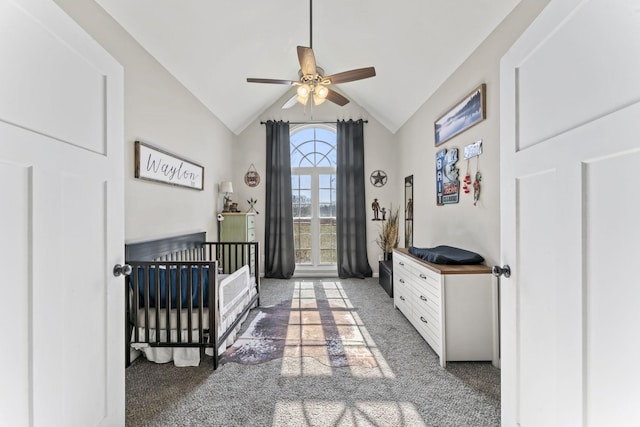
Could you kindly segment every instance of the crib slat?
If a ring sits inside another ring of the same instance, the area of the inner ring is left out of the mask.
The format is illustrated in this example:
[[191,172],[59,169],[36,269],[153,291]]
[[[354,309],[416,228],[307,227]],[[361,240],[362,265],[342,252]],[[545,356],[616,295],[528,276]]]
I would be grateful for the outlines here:
[[[171,343],[171,312],[172,308],[171,301],[171,266],[167,265],[165,269],[165,297],[166,305],[165,316],[166,320],[165,329],[166,342]],[[157,329],[159,332],[159,325],[157,325]]]
[[180,265],[176,264],[177,271],[176,272],[177,291],[176,300],[177,305],[176,309],[177,315],[176,322],[177,342],[182,344],[182,333],[181,335],[182,327],[181,317],[182,313],[182,280],[180,270]]
[[[202,344],[204,341],[203,314],[204,306],[204,269],[203,265],[199,265],[197,270],[197,274],[199,286],[198,293],[198,342]],[[208,287],[211,287],[210,281],[209,283]]]
[[213,346],[213,369],[216,370],[218,366],[218,349],[220,344],[219,339],[219,307],[217,303],[219,299],[219,283],[217,279],[218,261],[214,261],[214,267],[215,267],[213,272],[209,271],[209,329],[209,339]]
[[138,272],[140,267],[134,264],[134,275],[133,280],[134,284],[133,289],[133,314],[132,318],[134,331],[134,341],[138,343],[140,339],[139,334],[139,309],[140,305],[139,296],[139,276]]
[[[193,294],[192,265],[184,265],[180,268],[185,268],[187,272],[187,278],[188,300],[188,304],[187,333],[187,337],[188,343],[193,343],[192,332],[193,327],[192,324],[193,302],[192,296]],[[200,284],[200,288],[203,286]]]
[[[160,329],[159,331],[160,323],[161,294],[160,287],[160,270],[159,265],[155,265],[154,268],[155,272],[154,277],[155,275],[155,325],[156,335],[155,340],[157,343],[160,342]],[[150,329],[149,324],[147,324],[147,329]]]
[[149,279],[149,267],[148,265],[144,267],[143,282],[144,280],[144,292],[143,294],[145,310],[145,342],[150,342],[150,338],[149,315],[150,305],[149,296],[150,292]]

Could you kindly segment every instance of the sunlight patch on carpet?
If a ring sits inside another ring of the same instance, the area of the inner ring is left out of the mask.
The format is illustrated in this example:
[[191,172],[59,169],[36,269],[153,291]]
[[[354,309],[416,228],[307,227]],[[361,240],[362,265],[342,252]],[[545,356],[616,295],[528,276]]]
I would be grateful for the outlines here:
[[414,404],[409,402],[381,401],[368,401],[351,403],[336,401],[308,400],[310,401],[276,401],[272,426],[276,427],[295,426],[338,426],[342,427],[353,426],[384,426],[413,427],[427,427]]
[[221,357],[221,363],[234,362],[244,364],[254,364],[282,358],[282,376],[331,376],[334,368],[350,367],[353,376],[372,378],[394,377],[393,373],[379,351],[339,282],[296,282],[292,299],[273,306],[257,308],[258,313],[248,328],[241,336]]

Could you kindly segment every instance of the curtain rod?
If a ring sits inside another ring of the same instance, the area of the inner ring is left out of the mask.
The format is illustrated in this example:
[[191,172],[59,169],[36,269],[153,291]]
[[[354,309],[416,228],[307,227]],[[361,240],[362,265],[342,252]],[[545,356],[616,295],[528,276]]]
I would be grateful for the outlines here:
[[[286,123],[293,124],[335,124],[338,120],[334,121],[314,121],[294,122],[288,122]],[[363,123],[368,123],[368,120],[364,120],[360,119]],[[268,122],[261,121],[260,124],[264,125]]]

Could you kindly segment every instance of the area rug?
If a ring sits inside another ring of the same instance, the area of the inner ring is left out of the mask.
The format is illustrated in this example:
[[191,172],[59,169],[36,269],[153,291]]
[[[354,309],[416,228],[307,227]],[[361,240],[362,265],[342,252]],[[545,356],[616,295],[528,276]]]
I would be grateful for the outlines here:
[[366,333],[357,315],[357,310],[350,306],[340,299],[293,299],[269,307],[259,307],[256,315],[246,330],[222,356],[220,362],[223,364],[231,362],[243,364],[257,364],[280,358],[301,358],[310,357],[327,366],[334,367],[356,366],[370,368],[378,366],[365,337]]

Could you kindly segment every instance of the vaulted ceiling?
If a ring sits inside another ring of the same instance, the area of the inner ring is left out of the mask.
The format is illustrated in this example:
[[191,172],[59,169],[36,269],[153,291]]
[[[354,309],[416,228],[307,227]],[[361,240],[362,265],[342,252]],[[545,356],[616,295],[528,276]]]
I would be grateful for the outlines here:
[[[292,88],[286,85],[246,83],[246,77],[298,80],[297,45],[308,46],[310,41],[309,0],[242,0],[236,1],[186,0],[95,0],[110,14],[153,56],[223,122],[236,135]],[[366,110],[370,116],[395,133],[513,9],[521,0],[316,0],[313,4],[312,43],[317,62],[328,74],[374,65],[378,74],[373,78],[337,85],[338,91]]]

